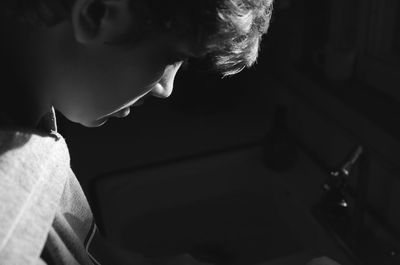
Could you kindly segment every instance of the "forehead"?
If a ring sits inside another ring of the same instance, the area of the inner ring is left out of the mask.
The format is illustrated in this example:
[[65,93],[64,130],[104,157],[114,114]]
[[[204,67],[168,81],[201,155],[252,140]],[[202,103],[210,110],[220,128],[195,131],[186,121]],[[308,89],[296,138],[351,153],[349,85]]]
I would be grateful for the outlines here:
[[198,57],[205,52],[204,48],[196,30],[191,20],[195,14],[188,14],[188,10],[196,9],[198,14],[198,9],[194,8],[195,3],[200,1],[174,0],[165,1],[163,0],[138,0],[136,1],[129,1],[129,8],[132,15],[132,27],[124,39],[128,39],[132,43],[142,40],[151,39],[156,39],[164,44],[176,49],[192,57]]
[[149,34],[145,39],[150,43],[154,42],[158,43],[158,47],[163,51],[178,55],[182,57],[199,58],[205,55],[205,49],[202,49],[198,43],[194,40],[193,40],[192,36],[187,36],[180,34],[178,35],[168,31],[166,32],[160,32],[153,34]]

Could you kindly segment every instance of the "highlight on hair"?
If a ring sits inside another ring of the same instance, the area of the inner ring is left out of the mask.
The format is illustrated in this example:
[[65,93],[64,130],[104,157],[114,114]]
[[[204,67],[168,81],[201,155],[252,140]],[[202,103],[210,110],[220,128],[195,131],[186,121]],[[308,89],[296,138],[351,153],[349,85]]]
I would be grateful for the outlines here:
[[236,74],[245,68],[253,65],[256,61],[259,53],[262,37],[268,30],[272,14],[273,6],[273,0],[171,0],[167,1],[163,0],[146,0],[146,4],[151,17],[159,23],[167,23],[169,27],[175,27],[182,30],[183,34],[194,36],[199,48],[212,63],[212,67],[225,76]]
[[262,37],[268,30],[272,13],[272,0],[225,0],[218,9],[217,31],[207,44],[207,49],[209,49],[211,55],[214,60],[216,68],[226,76],[236,74],[245,68],[251,66],[256,62],[260,48],[260,44]]
[[[245,68],[253,65],[257,60],[263,35],[268,32],[273,8],[273,0],[140,0],[131,0],[132,11],[138,15],[148,14],[150,21],[159,25],[161,30],[175,29],[186,37],[193,37],[195,44],[207,59],[212,62],[212,67],[224,76],[236,74]],[[71,6],[75,0],[7,0],[8,5],[12,4],[14,8],[22,12],[24,19],[49,26],[59,23],[68,18]],[[143,7],[148,10],[136,10],[138,6]]]

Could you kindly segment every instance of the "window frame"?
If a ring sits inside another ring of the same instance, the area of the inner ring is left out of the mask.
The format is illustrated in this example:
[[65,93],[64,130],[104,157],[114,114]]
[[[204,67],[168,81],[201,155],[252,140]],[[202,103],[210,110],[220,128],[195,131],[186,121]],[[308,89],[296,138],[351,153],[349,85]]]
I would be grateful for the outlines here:
[[396,11],[400,9],[400,3],[396,0],[358,0],[360,13],[359,17],[357,46],[358,54],[356,69],[356,74],[359,79],[367,84],[388,94],[400,101],[400,56],[395,46],[396,39],[395,35],[400,33],[396,30],[400,14],[396,19]]

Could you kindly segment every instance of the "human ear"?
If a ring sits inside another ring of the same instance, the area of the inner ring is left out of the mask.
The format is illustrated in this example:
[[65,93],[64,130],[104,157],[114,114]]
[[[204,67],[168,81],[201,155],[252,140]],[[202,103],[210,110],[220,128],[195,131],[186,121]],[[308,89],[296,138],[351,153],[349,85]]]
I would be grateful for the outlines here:
[[134,21],[132,13],[129,7],[129,2],[133,0],[76,0],[72,8],[72,21],[75,38],[79,43],[86,44],[100,44],[117,42],[126,37],[134,26]]

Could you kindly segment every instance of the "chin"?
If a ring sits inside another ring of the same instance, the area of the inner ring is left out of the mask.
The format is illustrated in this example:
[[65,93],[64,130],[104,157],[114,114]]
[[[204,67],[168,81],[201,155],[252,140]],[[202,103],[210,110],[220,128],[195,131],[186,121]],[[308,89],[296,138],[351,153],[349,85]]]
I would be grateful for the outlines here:
[[105,124],[108,120],[107,118],[102,118],[104,119],[101,119],[93,121],[79,121],[78,123],[85,127],[92,128],[100,127],[101,126]]
[[83,117],[83,115],[73,115],[71,113],[67,113],[65,114],[61,112],[68,120],[74,123],[77,123],[85,127],[92,128],[99,127],[103,125],[108,121],[108,117],[101,118],[91,117],[89,115],[85,115],[85,117]]

